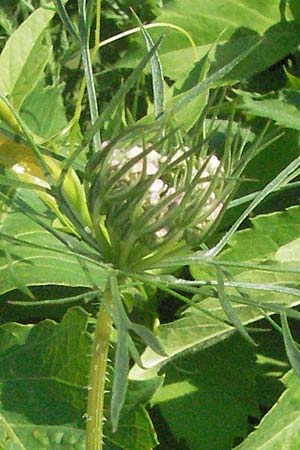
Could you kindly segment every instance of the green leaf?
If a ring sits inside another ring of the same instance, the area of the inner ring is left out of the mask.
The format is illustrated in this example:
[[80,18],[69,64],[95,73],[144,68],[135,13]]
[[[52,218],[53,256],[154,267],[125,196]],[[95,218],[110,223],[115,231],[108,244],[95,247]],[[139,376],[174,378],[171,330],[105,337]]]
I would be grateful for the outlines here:
[[221,270],[217,268],[217,286],[220,303],[226,315],[230,321],[248,342],[255,345],[255,343],[241,322],[237,313],[233,307],[232,307],[230,302],[227,297],[225,290],[224,281],[224,276]]
[[124,403],[127,387],[127,378],[129,367],[129,359],[127,343],[127,330],[122,327],[118,329],[118,336],[115,361],[111,403],[111,417],[112,427],[114,432],[117,430],[118,426],[119,419],[122,407]]
[[52,0],[55,5],[57,12],[61,19],[63,24],[70,34],[77,39],[79,39],[78,31],[73,24],[65,8],[64,3],[60,0]]
[[[55,284],[65,286],[76,286],[91,287],[91,280],[86,270],[84,270],[76,257],[60,242],[48,231],[26,216],[12,205],[0,219],[1,226],[2,240],[4,234],[23,241],[25,243],[15,244],[10,243],[7,246],[13,263],[14,271],[18,276],[18,284],[13,276],[11,276],[10,269],[10,265],[7,261],[0,241],[0,294],[16,289],[21,285],[26,286],[51,284]],[[47,210],[41,201],[31,192],[26,192],[26,197],[23,191],[23,196],[28,200],[38,218],[43,217],[43,220],[51,227],[51,219],[47,218]],[[91,276],[97,283],[100,289],[105,287],[106,279],[106,271],[101,267],[85,261],[86,267],[90,272]]]
[[162,384],[163,377],[155,377],[151,379],[143,381],[129,381],[125,404],[122,410],[117,431],[114,433],[111,432],[111,424],[107,421],[104,431],[109,448],[111,444],[117,445],[121,450],[147,450],[151,449],[157,445],[157,441],[153,426],[149,416],[144,406],[148,404],[153,395]]
[[[266,215],[261,215],[251,219],[249,228],[236,232],[229,241],[228,248],[223,251],[216,260],[241,262],[246,261],[250,261],[260,263],[266,260],[270,261],[273,259],[284,262],[292,261],[293,255],[297,254],[294,245],[298,242],[300,219],[300,206],[293,206],[281,212],[277,212]],[[191,266],[193,276],[197,279],[201,279],[200,277],[204,275],[202,266],[196,265]],[[240,272],[246,269],[236,268],[234,272]]]
[[203,450],[227,450],[232,447],[235,437],[246,437],[248,429],[248,415],[255,416],[259,414],[258,401],[256,397],[256,380],[257,370],[255,366],[255,358],[254,347],[249,345],[238,336],[236,336],[205,351],[183,357],[175,364],[166,368],[166,379],[164,385],[154,396],[151,405],[158,405],[164,419],[179,444],[185,443],[184,448]]
[[125,411],[130,411],[139,405],[147,405],[157,390],[162,386],[164,378],[163,376],[157,376],[150,379],[141,381],[133,380],[129,381],[128,391],[126,398]]
[[40,76],[49,57],[51,50],[42,43],[42,36],[50,20],[51,20],[55,12],[49,9],[39,8],[31,14],[9,38],[0,56],[1,77],[0,80],[0,92],[5,95],[9,96],[13,105],[18,108],[26,96],[34,87]]
[[[182,123],[186,132],[191,129],[203,112],[208,103],[209,93],[210,89],[208,88],[198,95],[182,110],[178,112],[175,116],[178,123]],[[195,64],[188,76],[178,80],[174,87],[174,96],[179,95],[189,90],[196,85],[204,81],[208,75],[211,64],[211,52],[208,53],[200,62]]]
[[83,309],[77,307],[69,310],[60,324],[47,320],[33,326],[8,323],[0,327],[0,343],[1,353],[0,384],[1,394],[0,413],[2,418],[0,426],[0,444],[4,445],[6,449],[21,450],[40,450],[41,448],[55,450],[69,449],[80,450],[85,448],[82,416],[85,411],[86,395],[86,377],[89,360],[88,356],[91,343],[90,335],[86,331],[88,315]]
[[43,43],[43,36],[40,39],[36,41],[35,45],[23,66],[21,75],[16,82],[12,91],[10,95],[12,105],[17,109],[19,109],[27,95],[28,95],[35,86],[37,82],[41,77],[45,67],[50,57],[52,48]]
[[[299,290],[295,290],[295,295],[289,295],[284,289],[285,285],[299,287],[299,274],[293,272],[293,268],[299,268],[299,260],[292,260],[292,251],[286,251],[285,245],[289,243],[291,249],[296,241],[298,246],[295,254],[300,256],[300,240],[295,240],[299,233],[300,207],[293,207],[281,213],[271,214],[252,219],[253,229],[236,232],[230,242],[230,247],[226,250],[215,260],[229,264],[226,270],[231,272],[233,281],[238,282],[244,296],[238,297],[231,287],[226,287],[228,301],[234,300],[231,306],[244,326],[253,323],[263,317],[260,307],[260,303],[269,304],[270,308],[268,312],[272,311],[272,303],[276,303],[282,307],[292,307],[300,303]],[[135,366],[131,372],[131,377],[137,379],[149,376],[154,373],[162,366],[187,353],[202,350],[228,337],[236,330],[225,322],[226,318],[217,298],[209,297],[199,303],[201,311],[196,306],[188,308],[182,317],[172,323],[164,324],[159,327],[157,336],[168,357],[160,356],[147,348],[141,358],[143,365],[150,370],[144,371]],[[190,266],[192,273],[196,280],[210,280],[215,282],[215,269],[208,270],[206,264]],[[255,270],[255,264],[260,264],[261,269],[273,259],[273,270]],[[209,291],[202,291],[205,297],[211,293],[211,286]],[[277,286],[283,286],[282,293],[276,291]],[[247,307],[248,295],[252,303]],[[229,267],[236,262],[240,267]],[[252,270],[247,267],[247,263],[252,263]],[[239,298],[243,304],[238,303]],[[242,267],[245,261],[246,267]]]
[[173,113],[177,113],[196,99],[198,95],[204,93],[215,83],[220,81],[226,75],[250,54],[252,54],[256,47],[257,47],[257,43],[253,43],[255,44],[248,48],[243,52],[241,52],[234,58],[214,72],[203,81],[197,84],[187,91],[174,97],[171,102],[171,106],[168,105],[167,112]]
[[[197,53],[196,62],[204,57],[213,44],[218,42],[215,55],[215,62],[210,69],[212,73],[260,40],[264,34],[264,39],[254,53],[242,62],[229,74],[224,77],[224,83],[246,78],[269,67],[289,54],[299,43],[299,25],[296,21],[292,21],[293,15],[287,10],[286,21],[282,20],[280,13],[281,0],[239,0],[232,2],[217,0],[210,2],[203,0],[177,0],[168,3],[162,8],[159,16],[155,19],[154,23],[172,24],[185,30],[195,40]],[[176,80],[190,72],[195,62],[195,52],[186,36],[176,30],[165,27],[168,33],[161,47],[160,54],[164,75]],[[137,37],[129,49],[127,55],[118,62],[118,66],[133,67],[142,55],[142,45]],[[164,28],[164,27],[149,32],[154,40]]]
[[[298,144],[298,131],[291,129],[285,129],[284,133],[277,139],[250,161],[245,170],[244,175],[245,178],[238,190],[238,197],[243,197],[251,193],[256,192],[264,187],[269,182],[277,176],[279,172],[283,170],[295,157],[295,149]],[[225,219],[222,224],[225,229],[229,224],[233,222],[233,216],[236,217],[242,212],[245,207],[244,204],[238,207],[231,208],[226,212]],[[276,201],[276,209],[279,210],[284,203],[284,199],[277,194],[277,196],[272,202]],[[271,124],[269,131],[273,130],[278,129],[275,124]],[[220,151],[222,147],[222,141],[217,144]],[[261,207],[264,208],[264,203]],[[246,202],[249,203],[250,199]]]
[[[160,367],[172,361],[189,353],[199,351],[211,346],[224,339],[235,332],[235,328],[224,322],[227,318],[224,313],[223,309],[217,299],[209,298],[201,302],[201,307],[220,320],[217,320],[199,311],[193,307],[188,309],[183,317],[168,324],[164,324],[159,327],[157,336],[163,348],[168,356],[160,356],[148,347],[141,357],[143,365],[149,370],[143,370],[136,366],[134,366],[130,373],[130,378],[135,379],[143,379],[154,375]],[[233,305],[233,307],[239,314],[241,322],[246,325],[259,319],[262,316],[250,308]]]
[[[70,308],[60,324],[48,319],[35,325],[22,325],[10,322],[0,326],[0,391],[1,395],[0,408],[0,443],[7,450],[85,450],[84,414],[86,410],[87,384],[91,344],[91,335],[86,331],[89,315],[81,308]],[[110,423],[106,425],[106,441],[117,444],[119,449],[130,450],[148,450],[157,444],[151,421],[144,407],[161,384],[161,376],[143,382],[131,382],[117,433],[112,433]]]
[[31,93],[27,96],[22,105],[20,113],[21,118],[25,121],[26,125],[37,135],[45,139],[49,139],[61,131],[66,126],[67,122],[62,96],[62,90],[63,86],[47,86],[45,87],[43,82],[40,82]]
[[112,434],[110,423],[108,422],[104,431],[106,436],[108,444],[113,443],[123,450],[148,450],[154,448],[157,444],[156,435],[150,418],[144,406],[148,404],[153,395],[162,384],[164,377],[155,377],[151,379],[143,381],[129,381],[125,404],[122,410],[118,426],[118,430]]
[[244,92],[239,92],[240,100],[238,107],[247,113],[256,116],[269,118],[275,121],[276,124],[289,128],[300,130],[300,114],[299,110],[300,100],[300,96],[299,91],[293,90],[283,90],[280,94],[279,98],[265,98],[258,95],[254,95]]
[[115,356],[114,371],[112,391],[110,412],[111,414],[111,418],[112,428],[114,432],[117,430],[120,415],[125,399],[127,389],[128,381],[127,379],[129,367],[129,358],[127,340],[127,332],[128,320],[121,301],[117,278],[112,274],[110,278],[111,293],[112,297],[114,316],[114,320],[117,330],[117,340]]
[[149,450],[154,448],[158,444],[151,420],[148,414],[144,408],[138,405],[125,416],[121,417],[117,433],[111,433],[106,439],[109,443],[116,444],[118,449],[127,450]]
[[[154,103],[154,114],[155,118],[159,117],[164,111],[164,81],[162,67],[157,50],[152,57],[150,61],[152,78],[153,93]],[[141,29],[142,35],[145,42],[148,53],[154,47],[154,43],[150,35],[144,27],[142,23],[136,14],[134,14],[136,18]]]
[[296,0],[290,0],[289,2],[289,6],[292,14],[295,19],[295,20],[299,20],[300,16],[300,6],[298,1]]
[[[256,379],[256,394],[260,407],[265,411],[270,409],[278,399],[284,390],[284,386],[282,382],[282,377],[290,368],[281,334],[273,328],[266,332],[255,335],[255,339],[258,344],[256,348],[252,347],[256,354],[256,366],[257,370]],[[261,414],[255,415],[253,416],[261,419]]]
[[155,336],[149,329],[142,325],[138,324],[131,323],[130,329],[136,333],[141,339],[144,343],[150,347],[157,353],[164,356],[167,356],[164,351],[158,340]]
[[300,352],[292,336],[288,323],[286,314],[282,313],[280,315],[281,319],[283,335],[286,350],[289,360],[294,371],[298,376],[299,378],[300,374]]
[[123,100],[125,96],[139,79],[140,75],[145,67],[160,45],[162,38],[160,38],[146,55],[137,64],[135,68],[126,80],[120,87],[103,111],[99,116],[97,120],[86,134],[85,139],[88,144],[99,128],[100,129],[104,125],[105,121],[109,119],[111,115],[116,109]]
[[297,450],[299,445],[300,433],[300,387],[299,378],[290,371],[283,379],[286,386],[286,390],[274,406],[263,419],[260,424],[254,432],[250,434],[246,440],[235,448],[235,450],[257,450],[261,449],[268,450],[282,450],[283,448],[287,450]]
[[256,195],[252,201],[235,221],[229,229],[221,238],[215,246],[206,253],[207,256],[215,256],[219,254],[226,246],[231,238],[241,225],[250,215],[255,209],[258,206],[267,198],[277,190],[284,187],[288,186],[289,182],[297,177],[299,173],[300,157],[298,156],[286,167],[271,181],[261,190],[256,193]]

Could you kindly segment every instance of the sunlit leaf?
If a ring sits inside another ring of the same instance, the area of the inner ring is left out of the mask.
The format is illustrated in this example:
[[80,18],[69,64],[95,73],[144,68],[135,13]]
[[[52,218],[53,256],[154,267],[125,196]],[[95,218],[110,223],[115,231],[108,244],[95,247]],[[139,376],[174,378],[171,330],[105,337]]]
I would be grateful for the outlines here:
[[[13,263],[14,270],[18,275],[19,283],[28,286],[36,285],[55,284],[65,286],[82,286],[91,287],[91,281],[75,256],[68,252],[66,247],[53,236],[52,234],[25,215],[13,205],[0,219],[2,223],[1,232],[25,242],[22,244],[12,244],[10,241],[8,247]],[[10,275],[9,265],[0,244],[0,294],[18,288],[15,278]],[[42,217],[49,226],[51,226],[51,218],[47,217],[47,211],[41,201],[32,193],[26,193],[26,199],[30,199],[31,208],[34,208],[37,215]],[[87,265],[93,273],[91,277],[97,280],[97,284],[104,289],[106,281],[106,274],[101,267]]]
[[39,8],[31,14],[9,38],[0,56],[1,77],[0,78],[0,92],[5,95],[9,96],[14,106],[18,108],[28,93],[32,90],[40,76],[49,57],[49,48],[43,44],[42,39],[43,34],[54,14],[53,10],[43,8]]
[[[263,0],[240,0],[233,2],[218,0],[211,2],[203,0],[178,0],[165,4],[155,22],[165,24],[172,24],[180,27],[190,34],[197,46],[197,60],[203,58],[214,43],[218,42],[215,57],[215,62],[210,70],[213,72],[233,59],[236,55],[250,47],[264,35],[264,39],[254,54],[250,56],[230,73],[224,77],[223,81],[230,81],[247,78],[255,73],[263,70],[280,60],[290,53],[298,45],[299,25],[293,18],[288,8],[286,8],[286,22],[282,20],[280,13],[280,0],[273,1]],[[195,60],[195,52],[186,36],[176,30],[165,28],[169,32],[161,48],[160,54],[163,70],[165,75],[175,80],[192,70]],[[118,62],[119,66],[133,67],[142,54],[142,46],[136,38],[126,57]],[[161,33],[161,29],[155,31],[151,30],[149,32],[154,39]]]
[[297,450],[300,437],[300,388],[299,378],[290,372],[283,379],[286,386],[286,390],[282,395],[278,401],[263,419],[255,431],[250,434],[246,440],[235,448],[235,450],[250,450],[263,448],[265,450],[282,450],[283,448],[287,450]]

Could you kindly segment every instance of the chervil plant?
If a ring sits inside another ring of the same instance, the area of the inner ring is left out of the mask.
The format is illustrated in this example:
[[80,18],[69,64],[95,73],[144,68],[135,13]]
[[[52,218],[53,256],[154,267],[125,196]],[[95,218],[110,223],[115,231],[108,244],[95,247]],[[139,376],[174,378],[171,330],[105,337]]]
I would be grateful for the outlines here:
[[[111,4],[81,0],[76,4],[55,0],[51,2],[21,2],[14,14],[9,5],[2,9],[3,47],[0,57],[0,86],[1,242],[0,293],[5,295],[2,338],[1,405],[0,445],[6,449],[118,449],[149,450],[159,444],[145,405],[150,403],[158,413],[158,434],[163,419],[168,425],[170,439],[191,449],[255,448],[251,442],[265,442],[273,434],[268,423],[244,441],[248,415],[260,418],[259,407],[265,404],[246,399],[239,423],[215,434],[209,413],[206,429],[198,417],[219,406],[212,385],[229,395],[232,387],[222,386],[222,369],[225,379],[232,379],[232,369],[243,392],[252,389],[259,372],[253,358],[264,364],[266,360],[256,349],[257,342],[263,347],[264,335],[261,319],[282,335],[288,361],[299,376],[299,348],[293,337],[288,319],[299,320],[298,258],[297,241],[298,207],[271,215],[254,218],[252,229],[238,231],[270,198],[298,187],[300,157],[291,153],[263,178],[265,155],[277,148],[282,150],[292,127],[290,110],[294,93],[287,91],[278,99],[250,92],[254,62],[265,54],[265,38],[252,39],[237,53],[220,60],[222,45],[230,47],[234,38],[216,31],[210,47],[204,53],[192,30],[172,21],[172,10],[157,5],[147,2],[153,16],[161,12],[161,20],[145,26],[124,1]],[[168,49],[173,47],[172,32],[184,40],[187,52],[198,59],[184,72],[179,62],[168,68]],[[119,67],[130,66],[134,51],[122,59],[122,38],[134,33],[139,35],[144,49],[130,73]],[[100,30],[112,22],[117,29],[124,21],[131,29],[102,40]],[[195,396],[204,386],[213,399],[206,407]],[[278,121],[272,102],[284,111],[280,129],[272,120]],[[190,396],[197,407],[197,431],[193,427],[195,410],[184,400]],[[107,93],[99,77],[119,72],[107,82]],[[295,390],[298,380],[289,374],[286,384]],[[166,317],[161,311],[165,302],[172,306]],[[152,27],[161,34],[149,34]],[[211,363],[217,369],[210,374]],[[237,361],[231,359],[236,349]]]

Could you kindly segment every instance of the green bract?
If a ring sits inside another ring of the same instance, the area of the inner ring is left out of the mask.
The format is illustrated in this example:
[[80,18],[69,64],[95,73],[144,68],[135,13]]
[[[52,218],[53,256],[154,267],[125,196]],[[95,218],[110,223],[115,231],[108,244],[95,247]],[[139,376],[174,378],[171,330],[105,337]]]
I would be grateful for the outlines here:
[[117,266],[129,265],[138,267],[139,263],[165,248],[168,254],[182,246],[193,245],[200,241],[206,228],[219,216],[223,205],[221,195],[225,180],[222,165],[215,155],[201,156],[201,149],[193,149],[185,145],[166,147],[149,144],[140,145],[121,143],[105,142],[101,151],[94,159],[98,161],[93,167],[87,194],[94,230],[99,226],[102,235],[111,251],[112,262]]

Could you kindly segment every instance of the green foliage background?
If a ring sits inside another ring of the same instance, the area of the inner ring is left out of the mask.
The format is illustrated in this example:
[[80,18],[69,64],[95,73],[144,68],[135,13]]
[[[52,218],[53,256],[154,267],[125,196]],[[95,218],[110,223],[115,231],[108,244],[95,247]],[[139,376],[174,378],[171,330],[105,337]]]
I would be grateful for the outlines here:
[[[249,329],[257,347],[252,346],[239,336],[227,318],[218,297],[215,266],[186,258],[180,277],[199,282],[199,292],[190,291],[185,295],[195,304],[187,306],[163,292],[164,278],[142,290],[128,287],[125,294],[127,309],[132,318],[150,323],[162,322],[154,329],[168,356],[159,355],[138,341],[145,370],[131,364],[129,388],[117,433],[112,433],[108,421],[106,425],[105,450],[185,449],[190,450],[254,450],[263,445],[267,449],[295,449],[299,440],[299,379],[290,368],[282,338],[264,316],[272,312],[287,313],[295,340],[299,335],[299,187],[295,176],[295,183],[274,193],[252,212],[251,220],[242,222],[242,229],[232,234],[226,248],[215,258],[224,272],[227,297],[242,325]],[[230,2],[223,0],[182,0],[131,2],[121,0],[117,2],[103,1],[102,40],[136,26],[130,5],[142,21],[176,25],[181,31],[165,25],[148,30],[154,42],[166,31],[159,53],[163,71],[167,108],[172,108],[181,96],[247,50],[249,54],[222,76],[218,77],[174,117],[177,125],[190,132],[209,103],[210,94],[225,95],[216,119],[218,128],[209,144],[218,155],[222,155],[229,125],[247,135],[247,145],[255,140],[267,124],[281,136],[255,157],[247,167],[242,182],[216,231],[206,243],[213,246],[249,205],[249,197],[262,189],[299,155],[299,106],[300,68],[299,61],[300,11],[297,1],[241,0]],[[18,188],[13,193],[14,202],[2,205],[0,220],[0,287],[2,316],[0,330],[0,446],[6,450],[83,450],[88,369],[95,313],[98,306],[97,295],[89,296],[94,280],[100,292],[104,289],[108,274],[90,253],[84,265],[44,227],[32,219],[36,214],[51,229],[53,218],[34,192]],[[8,2],[0,6],[0,92],[8,97],[26,124],[41,144],[49,144],[58,154],[66,155],[71,144],[79,147],[83,131],[89,124],[88,104],[84,99],[82,114],[69,139],[70,123],[79,93],[82,76],[79,44],[67,35],[51,5],[44,1]],[[103,112],[116,91],[145,55],[146,49],[139,32],[104,47],[100,57],[94,60],[95,83],[100,108]],[[146,69],[103,125],[103,139],[111,138],[136,121],[149,121],[153,111],[153,98],[150,69]],[[76,23],[78,9],[71,2],[65,2],[71,18]],[[83,157],[77,161],[79,174],[86,161]],[[81,242],[77,251],[88,252]],[[75,306],[76,296],[82,294],[79,305]],[[8,193],[7,185],[2,185],[2,193]],[[275,326],[280,324],[278,316],[274,316]],[[111,367],[109,387],[113,376]]]

